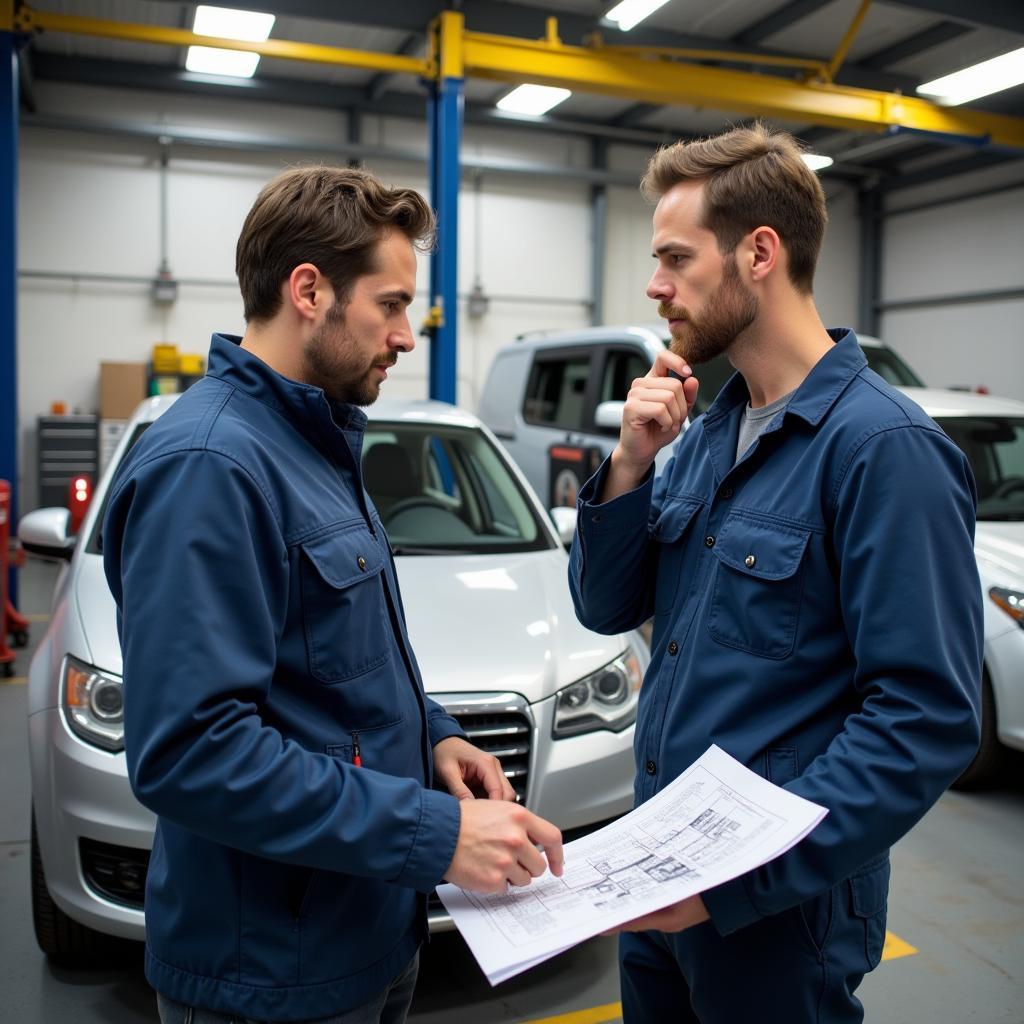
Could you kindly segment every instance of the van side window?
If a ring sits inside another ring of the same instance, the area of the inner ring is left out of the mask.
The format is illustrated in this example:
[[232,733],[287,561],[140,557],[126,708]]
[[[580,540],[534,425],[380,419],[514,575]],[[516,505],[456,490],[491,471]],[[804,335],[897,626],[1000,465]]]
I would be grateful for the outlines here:
[[598,401],[625,401],[634,379],[645,376],[650,369],[650,363],[648,359],[634,351],[613,351],[608,354],[605,362]]
[[578,357],[564,357],[549,359],[538,359],[532,368],[524,402],[523,415],[527,422],[579,431],[583,426],[587,377],[590,365],[590,355],[586,354]]

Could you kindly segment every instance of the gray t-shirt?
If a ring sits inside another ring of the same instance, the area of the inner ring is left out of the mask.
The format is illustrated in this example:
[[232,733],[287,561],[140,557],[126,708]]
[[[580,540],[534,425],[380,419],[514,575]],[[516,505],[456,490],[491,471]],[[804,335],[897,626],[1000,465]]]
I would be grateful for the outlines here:
[[748,401],[741,419],[737,443],[736,462],[740,460],[747,450],[767,427],[774,416],[784,408],[795,392],[791,391],[777,400],[761,408],[753,409]]

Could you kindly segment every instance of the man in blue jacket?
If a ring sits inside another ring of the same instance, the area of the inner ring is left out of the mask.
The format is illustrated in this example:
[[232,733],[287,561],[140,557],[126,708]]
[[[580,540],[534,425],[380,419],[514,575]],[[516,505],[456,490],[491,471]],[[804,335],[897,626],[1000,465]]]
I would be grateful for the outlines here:
[[[758,870],[627,925],[620,941],[622,996],[626,1024],[683,1024],[855,1024],[864,1016],[853,990],[882,957],[891,845],[911,828],[970,761],[978,745],[982,631],[981,595],[972,546],[976,495],[966,458],[921,409],[868,370],[852,330],[826,330],[813,303],[812,279],[827,219],[822,189],[789,136],[757,126],[662,150],[650,162],[643,189],[657,204],[653,221],[654,274],[646,291],[670,326],[672,344],[628,393],[618,447],[582,491],[569,576],[580,620],[597,631],[618,632],[653,617],[652,659],[641,693],[636,733],[636,801],[645,802],[714,742],[761,776],[828,809],[824,822],[792,850]],[[654,455],[679,436],[698,387],[689,367],[723,353],[737,370],[705,415],[686,429],[661,477],[652,479]]]
[[[207,374],[147,431],[125,461],[114,483],[104,529],[105,571],[117,604],[124,663],[126,756],[133,792],[159,816],[146,891],[147,969],[165,1024],[225,1024],[233,1020],[401,1024],[412,998],[419,946],[426,934],[426,895],[442,878],[479,891],[499,891],[562,865],[558,829],[519,807],[497,760],[469,745],[455,720],[425,695],[406,629],[391,551],[379,517],[362,485],[360,454],[366,415],[391,367],[414,343],[406,311],[415,291],[415,247],[432,238],[433,215],[416,191],[388,188],[361,170],[311,168],[285,172],[260,192],[239,237],[236,259],[247,327],[244,338],[214,334]],[[449,792],[430,788],[435,777]]]

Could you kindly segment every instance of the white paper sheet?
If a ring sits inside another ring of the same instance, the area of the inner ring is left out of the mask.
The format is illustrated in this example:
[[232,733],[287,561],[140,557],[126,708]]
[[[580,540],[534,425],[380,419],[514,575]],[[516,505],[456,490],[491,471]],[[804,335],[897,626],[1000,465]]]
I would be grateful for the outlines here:
[[507,894],[479,894],[444,883],[436,891],[491,984],[497,984],[601,932],[742,875],[788,850],[825,818],[826,809],[770,784],[714,745],[666,788],[635,810],[602,829],[565,846],[565,874],[559,879],[547,872],[525,887],[511,888]]

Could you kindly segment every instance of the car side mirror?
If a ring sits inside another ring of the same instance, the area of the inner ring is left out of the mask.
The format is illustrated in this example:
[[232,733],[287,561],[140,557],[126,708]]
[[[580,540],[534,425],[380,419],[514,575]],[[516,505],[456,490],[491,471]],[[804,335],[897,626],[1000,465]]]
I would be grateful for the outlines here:
[[550,515],[554,523],[560,539],[566,548],[570,548],[575,534],[577,521],[577,509],[573,507],[561,506],[550,509]]
[[606,401],[598,404],[595,410],[595,423],[598,427],[613,430],[617,433],[620,429],[625,402],[621,401]]
[[71,514],[68,508],[51,507],[36,510],[28,513],[19,521],[18,536],[22,546],[28,552],[46,558],[70,560],[75,546],[75,537],[67,535]]

